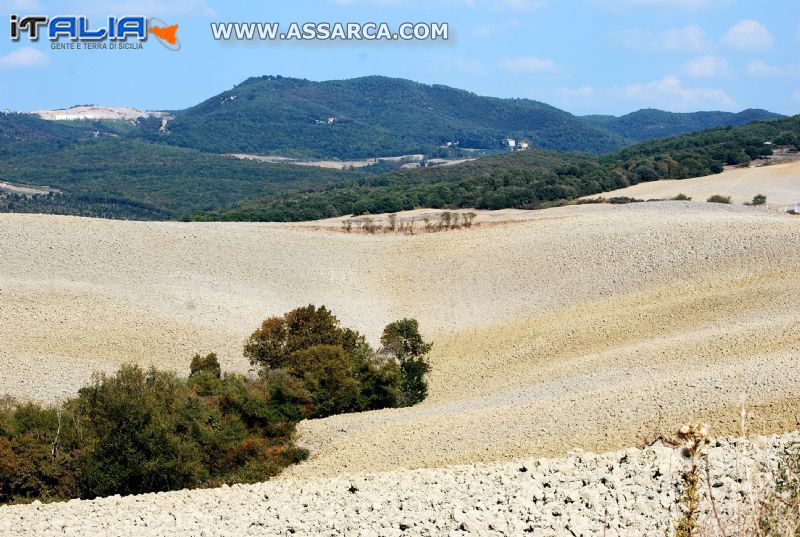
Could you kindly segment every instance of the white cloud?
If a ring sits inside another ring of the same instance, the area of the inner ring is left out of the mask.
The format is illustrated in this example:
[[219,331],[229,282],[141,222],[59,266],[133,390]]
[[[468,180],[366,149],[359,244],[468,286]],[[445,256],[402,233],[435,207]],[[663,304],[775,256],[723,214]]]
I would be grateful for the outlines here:
[[484,38],[491,37],[496,35],[515,31],[520,28],[520,20],[512,18],[500,25],[486,24],[479,24],[472,29],[470,33],[473,37]]
[[451,55],[442,55],[434,58],[433,66],[436,72],[457,72],[475,76],[483,76],[487,74],[487,70],[479,60],[475,59],[469,59]]
[[622,0],[621,4],[626,4],[634,6],[649,7],[656,7],[661,8],[665,7],[677,9],[697,9],[709,7],[715,4],[715,0]]
[[14,68],[41,67],[49,64],[50,59],[47,55],[37,49],[30,47],[24,47],[15,50],[5,55],[0,57],[0,68]]
[[594,89],[590,86],[582,86],[574,89],[570,88],[563,88],[561,91],[569,97],[591,97],[594,93]]
[[41,3],[37,0],[9,0],[7,1],[0,1],[0,11],[11,13],[27,14],[31,14],[32,11],[41,9],[42,7]]
[[711,55],[696,58],[685,63],[682,67],[684,72],[691,77],[696,78],[705,78],[723,76],[729,73],[728,62],[723,58]]
[[559,93],[563,96],[569,98],[574,98],[578,97],[583,98],[588,98],[594,96],[594,89],[590,86],[582,86],[577,88],[573,88],[565,87],[560,89]]
[[758,21],[750,19],[746,19],[739,22],[735,25],[723,36],[722,41],[725,45],[733,49],[741,51],[752,51],[765,50],[772,47],[774,40],[768,29]]
[[590,0],[590,3],[610,10],[619,11],[634,8],[648,8],[678,10],[684,11],[689,10],[698,10],[730,4],[732,0]]
[[546,0],[493,0],[491,7],[497,11],[523,11],[528,12],[541,9],[546,6]]
[[475,37],[482,38],[490,37],[494,35],[496,31],[496,29],[493,25],[482,24],[473,28],[471,35]]
[[626,99],[644,102],[648,106],[677,110],[697,109],[701,107],[723,107],[732,108],[736,106],[736,102],[721,89],[713,88],[688,88],[684,86],[679,78],[673,75],[668,75],[659,80],[647,83],[630,85],[620,89],[621,95]]
[[525,11],[529,12],[541,9],[547,5],[548,0],[328,0],[330,4],[345,6],[417,7],[424,6],[429,6],[436,2],[450,6],[470,8],[488,8],[498,11]]
[[367,5],[390,6],[401,6],[412,3],[405,0],[330,0],[331,4],[342,5],[362,5],[369,4]]
[[753,60],[749,62],[747,70],[748,74],[752,76],[763,77],[770,77],[781,76],[785,74],[784,69],[769,64],[761,60]]
[[64,11],[82,14],[100,16],[106,16],[110,14],[143,14],[147,16],[164,17],[186,17],[197,16],[210,18],[217,16],[216,12],[210,5],[207,0],[171,0],[167,2],[160,0],[115,0],[109,1],[93,0],[85,1],[73,0],[67,3],[70,7]]
[[628,30],[617,32],[617,36],[624,46],[635,50],[676,52],[685,51],[704,51],[710,49],[710,43],[701,27],[694,25],[690,25],[683,28],[670,28],[660,32],[654,32],[638,30]]
[[526,57],[509,58],[505,58],[500,61],[500,65],[505,71],[514,73],[549,74],[558,72],[559,68],[552,60],[539,58],[532,56],[524,56]]

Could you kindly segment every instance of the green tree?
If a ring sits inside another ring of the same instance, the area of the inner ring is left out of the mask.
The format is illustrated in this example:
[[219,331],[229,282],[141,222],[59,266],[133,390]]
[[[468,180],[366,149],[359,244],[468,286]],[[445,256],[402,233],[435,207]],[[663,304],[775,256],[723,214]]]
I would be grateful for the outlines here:
[[[351,329],[341,326],[337,318],[326,308],[310,305],[287,312],[283,317],[270,317],[249,337],[245,345],[245,354],[253,364],[260,367],[260,375],[268,384],[279,381],[273,388],[282,398],[305,397],[305,402],[301,404],[303,415],[309,417],[323,417],[335,414],[398,406],[404,398],[403,361],[387,360],[373,350],[362,335]],[[426,344],[409,339],[407,344],[415,346],[414,352],[426,349]],[[404,367],[411,368],[414,364],[409,363]]]
[[216,353],[211,353],[204,357],[198,354],[193,357],[190,366],[190,376],[202,373],[206,373],[217,378],[221,378],[221,368]]
[[313,410],[310,417],[319,418],[342,413],[361,411],[359,404],[361,388],[361,383],[357,358],[338,345],[314,345],[308,348],[296,351],[293,355],[293,366],[292,370],[303,383],[311,395],[313,403]]
[[426,343],[419,332],[418,320],[406,318],[392,323],[385,327],[381,340],[382,348],[381,352],[392,355],[398,362],[403,381],[401,402],[401,406],[410,406],[424,400],[427,395],[427,383],[424,376],[430,371],[430,365],[426,357],[432,347],[432,343]]
[[123,366],[116,376],[96,375],[94,384],[80,391],[80,405],[88,420],[91,437],[95,439],[84,452],[84,489],[87,496],[105,496],[113,494],[132,494],[180,489],[197,485],[209,476],[202,463],[204,455],[188,433],[198,421],[202,423],[208,410],[191,398],[187,389],[174,374],[159,372],[153,369],[145,372],[137,366]]
[[340,326],[338,319],[324,306],[317,308],[313,305],[293,309],[282,317],[272,317],[265,320],[259,329],[254,332],[245,343],[244,353],[253,365],[262,367],[262,371],[268,369],[291,368],[292,353],[317,345],[339,345],[349,351],[358,352],[366,350],[368,346],[362,336],[356,332]]

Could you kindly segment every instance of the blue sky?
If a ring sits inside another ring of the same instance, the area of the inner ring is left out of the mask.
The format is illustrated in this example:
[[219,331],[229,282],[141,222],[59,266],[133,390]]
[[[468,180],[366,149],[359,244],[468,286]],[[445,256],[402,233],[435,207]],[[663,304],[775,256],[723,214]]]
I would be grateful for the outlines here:
[[[453,86],[490,96],[534,98],[577,114],[600,113],[617,115],[646,107],[680,111],[764,108],[787,114],[800,113],[800,12],[798,0],[421,0],[295,0],[291,2],[198,0],[80,1],[0,0],[0,13],[5,21],[0,39],[0,108],[24,111],[91,103],[152,109],[175,109],[191,106],[252,76],[273,74],[323,80],[379,74]],[[86,15],[101,22],[107,15],[142,14],[178,24],[183,50],[170,53],[151,40],[142,51],[51,51],[48,42],[11,41],[8,37],[8,14],[29,15]],[[451,39],[447,42],[273,43],[223,43],[212,40],[209,24],[213,21],[313,22],[449,22]]]

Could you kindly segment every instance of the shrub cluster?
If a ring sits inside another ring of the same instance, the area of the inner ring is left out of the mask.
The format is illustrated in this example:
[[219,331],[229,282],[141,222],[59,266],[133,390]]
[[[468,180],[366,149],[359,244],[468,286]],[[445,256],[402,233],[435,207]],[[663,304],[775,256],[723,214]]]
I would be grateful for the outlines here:
[[731,196],[725,196],[716,194],[709,197],[706,201],[710,203],[731,204]]
[[[267,318],[245,343],[245,355],[253,365],[260,368],[260,377],[273,383],[278,378],[296,387],[311,402],[305,409],[304,417],[319,418],[342,413],[363,411],[414,404],[422,400],[427,389],[423,378],[429,367],[425,357],[432,346],[421,341],[417,321],[406,319],[388,325],[383,333],[381,353],[373,350],[362,335],[348,328],[342,328],[337,318],[327,308],[310,305],[290,311],[283,316]],[[406,351],[401,341],[416,341],[413,355]]]
[[422,400],[428,392],[424,377],[429,368],[425,356],[432,346],[421,339],[416,321],[406,319],[389,325],[383,335],[381,353],[375,352],[358,332],[340,326],[338,320],[324,307],[309,306],[266,320],[247,342],[244,353],[262,369],[258,378],[223,373],[216,355],[194,356],[187,379],[173,374],[126,364],[114,375],[99,374],[73,398],[55,407],[0,400],[0,504],[35,500],[57,500],[162,491],[263,481],[309,455],[294,444],[295,424],[304,418],[414,404]]
[[[283,411],[283,388],[237,375],[220,376],[218,363],[214,355],[205,358],[195,357],[192,375],[187,379],[153,369],[146,371],[135,365],[123,366],[114,376],[96,375],[92,384],[80,390],[78,396],[56,407],[43,407],[34,403],[17,404],[7,400],[0,411],[0,504],[34,499],[53,500],[151,492],[218,485],[224,483],[258,481],[277,474],[284,467],[305,458],[307,453],[292,444],[296,416]],[[194,367],[198,361],[203,363],[199,369]]]

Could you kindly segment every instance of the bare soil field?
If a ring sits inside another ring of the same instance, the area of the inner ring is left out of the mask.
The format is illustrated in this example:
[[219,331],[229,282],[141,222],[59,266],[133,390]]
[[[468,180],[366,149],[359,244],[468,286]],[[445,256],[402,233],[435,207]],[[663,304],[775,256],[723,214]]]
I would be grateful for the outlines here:
[[[273,155],[262,155],[254,154],[236,153],[228,155],[239,159],[270,163],[284,163],[305,166],[317,167],[342,170],[352,168],[360,168],[375,164],[382,161],[393,162],[404,160],[415,162],[421,161],[425,155],[419,154],[391,157],[378,157],[356,160],[301,160],[288,157]],[[451,163],[459,163],[463,161],[445,161]]]
[[[576,450],[559,459],[521,459],[517,461],[305,479],[280,479],[252,485],[236,485],[212,489],[188,490],[47,504],[0,506],[0,534],[9,537],[63,535],[155,537],[256,535],[349,536],[449,536],[474,535],[498,537],[525,535],[603,537],[631,537],[673,535],[678,516],[676,485],[685,462],[678,450],[660,442],[649,447],[599,454]],[[779,436],[718,440],[709,451],[709,474],[713,484],[714,506],[704,494],[699,505],[699,535],[752,535],[737,530],[752,527],[753,503],[763,498],[764,485],[779,466],[783,449],[800,440],[798,433]],[[727,531],[718,533],[717,519]]]
[[242,341],[264,318],[307,303],[326,304],[347,324],[363,332],[375,344],[384,324],[407,315],[418,319],[426,337],[434,342],[429,399],[416,407],[333,417],[301,423],[299,440],[314,451],[310,460],[289,470],[288,477],[305,477],[510,460],[531,456],[561,456],[576,447],[599,452],[629,447],[689,420],[709,421],[713,435],[738,434],[740,405],[745,401],[750,411],[749,431],[768,434],[798,429],[800,333],[800,218],[750,207],[680,202],[577,206],[510,215],[519,223],[413,236],[345,234],[286,224],[123,222],[35,215],[0,215],[0,393],[49,400],[65,396],[89,380],[91,370],[110,370],[129,360],[185,372],[193,353],[217,351],[226,370],[248,370],[241,352]]
[[149,111],[144,111],[128,107],[116,107],[96,105],[85,105],[83,106],[75,106],[66,109],[44,110],[40,110],[33,112],[45,120],[82,120],[86,119],[99,120],[135,120],[139,118],[151,116],[162,117],[166,116],[165,112]]
[[[714,194],[730,196],[733,203],[740,204],[751,201],[755,195],[760,194],[767,196],[769,206],[775,208],[794,208],[800,201],[800,161],[795,160],[778,164],[731,169],[719,174],[690,179],[657,181],[644,183],[598,195],[607,198],[621,196],[631,197],[639,199],[668,199],[682,193],[691,197],[696,201],[704,201]],[[586,198],[598,198],[597,194]]]
[[40,187],[22,186],[0,181],[0,193],[3,192],[20,195],[30,196],[35,195],[45,195],[51,192],[57,192],[57,190]]

